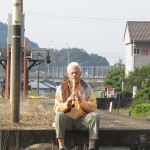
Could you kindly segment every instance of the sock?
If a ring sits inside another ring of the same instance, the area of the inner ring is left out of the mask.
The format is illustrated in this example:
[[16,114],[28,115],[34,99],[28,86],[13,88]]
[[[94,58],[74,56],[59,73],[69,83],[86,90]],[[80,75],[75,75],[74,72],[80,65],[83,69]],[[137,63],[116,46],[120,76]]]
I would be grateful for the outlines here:
[[91,143],[89,143],[89,149],[96,147],[95,146],[95,144]]
[[64,144],[60,143],[59,144],[59,150],[61,148],[65,148]]

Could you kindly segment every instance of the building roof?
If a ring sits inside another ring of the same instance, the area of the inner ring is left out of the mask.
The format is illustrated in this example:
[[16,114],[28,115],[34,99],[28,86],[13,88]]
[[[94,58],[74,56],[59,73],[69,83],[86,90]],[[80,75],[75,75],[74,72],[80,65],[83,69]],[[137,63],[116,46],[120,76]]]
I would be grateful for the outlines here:
[[[126,30],[128,29],[130,40],[130,41],[141,42],[150,42],[150,21],[127,21],[126,28]],[[124,32],[126,33],[126,31]]]
[[[57,90],[56,89],[56,87],[48,83],[44,82],[39,82],[39,89],[46,89],[44,90],[49,89]],[[31,89],[37,89],[38,83],[37,81],[30,81],[31,87]]]
[[5,61],[7,58],[6,48],[0,48],[0,61]]
[[[37,81],[30,81],[31,87],[31,89],[37,89],[38,83]],[[40,82],[39,83],[39,89],[49,89],[49,87]]]

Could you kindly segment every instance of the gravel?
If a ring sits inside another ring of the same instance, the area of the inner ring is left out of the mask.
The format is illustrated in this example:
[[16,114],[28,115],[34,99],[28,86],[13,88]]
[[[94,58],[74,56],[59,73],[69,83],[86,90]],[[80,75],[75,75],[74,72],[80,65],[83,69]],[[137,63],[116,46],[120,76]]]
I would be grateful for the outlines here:
[[[53,129],[52,125],[54,121],[54,116],[55,114],[53,110],[54,100],[52,99],[42,98],[38,98],[40,99],[32,99],[22,100],[20,104],[20,122],[15,124],[11,122],[11,107],[10,103],[8,103],[0,102],[0,120],[1,120],[0,124],[0,128],[3,129],[36,129],[34,130],[41,129]],[[118,114],[113,112],[113,113],[108,112],[108,110],[100,110],[100,109],[96,111],[98,112],[100,116],[100,128],[121,129],[150,129],[150,120],[146,120],[142,118],[136,118]]]

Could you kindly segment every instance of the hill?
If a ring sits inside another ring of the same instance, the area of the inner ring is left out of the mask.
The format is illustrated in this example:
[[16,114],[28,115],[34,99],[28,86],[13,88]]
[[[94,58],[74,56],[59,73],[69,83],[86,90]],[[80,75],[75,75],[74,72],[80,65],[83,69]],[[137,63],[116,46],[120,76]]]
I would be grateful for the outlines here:
[[[0,23],[0,48],[6,48],[7,46],[7,39],[8,25],[1,22]],[[39,48],[38,44],[33,42],[34,41],[30,41],[27,37],[27,41],[26,39],[28,47],[31,48]]]
[[[69,62],[71,62],[75,61],[79,63],[80,65],[85,66],[109,66],[109,62],[107,61],[105,57],[99,56],[96,54],[92,54],[94,53],[88,54],[84,49],[74,48],[70,48],[69,51]],[[53,65],[62,65],[64,66],[68,64],[68,49],[64,49],[58,50],[50,49],[51,63]]]
[[[88,54],[85,50],[77,48],[72,48],[70,49],[69,50],[69,62],[76,61],[81,65],[86,66],[109,66],[109,62],[107,61],[105,57],[99,56],[96,54],[90,53],[92,54]],[[49,49],[51,58],[51,64],[49,65],[59,65],[64,66],[68,64],[68,49],[63,49],[59,50],[55,49]],[[7,24],[0,22],[0,48],[6,48],[7,46],[7,34],[8,28]],[[32,41],[27,38],[27,48],[39,48],[38,44]],[[41,67],[44,68],[44,67],[45,66]],[[46,64],[41,64],[44,65]]]

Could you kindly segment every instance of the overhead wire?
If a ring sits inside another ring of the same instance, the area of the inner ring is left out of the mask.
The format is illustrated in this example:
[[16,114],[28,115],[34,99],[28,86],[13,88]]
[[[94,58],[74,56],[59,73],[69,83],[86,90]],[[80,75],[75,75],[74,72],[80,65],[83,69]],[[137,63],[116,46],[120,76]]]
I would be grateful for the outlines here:
[[[86,22],[98,22],[113,21],[120,21],[135,20],[140,20],[138,19],[142,20],[140,19],[144,20],[148,20],[150,18],[116,18],[108,17],[110,18],[102,17],[84,17],[70,16],[62,15],[50,14],[38,12],[25,11],[25,15],[26,14],[30,16],[34,15],[32,16],[36,17],[34,16],[41,18],[50,18],[56,20],[71,21]],[[120,53],[114,54],[106,53],[108,54],[101,54],[106,56],[105,57],[108,59],[117,60],[115,59],[120,59],[124,60],[124,59],[123,55],[125,54],[118,54]],[[114,55],[116,56],[111,56]]]
[[96,22],[95,21],[97,22],[102,21],[125,21],[130,20],[134,21],[139,20],[150,20],[150,18],[124,18],[126,17],[122,18],[117,18],[113,17],[115,18],[111,17],[107,18],[108,17],[85,17],[71,16],[61,15],[53,14],[49,14],[38,12],[25,11],[25,14],[29,15],[33,15],[41,18],[42,17],[52,18],[54,19],[69,20],[84,21]]

